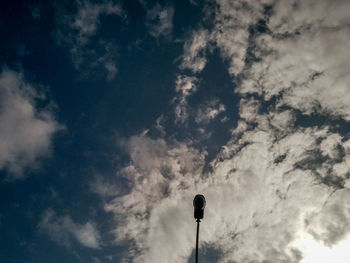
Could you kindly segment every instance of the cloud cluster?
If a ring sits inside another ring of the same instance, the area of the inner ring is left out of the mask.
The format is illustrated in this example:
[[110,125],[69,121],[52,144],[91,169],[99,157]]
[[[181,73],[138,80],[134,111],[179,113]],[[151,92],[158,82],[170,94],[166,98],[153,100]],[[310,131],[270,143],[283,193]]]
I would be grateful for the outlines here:
[[0,74],[0,155],[0,169],[6,170],[11,178],[20,178],[24,176],[25,169],[37,167],[39,158],[48,156],[51,150],[53,135],[63,127],[55,120],[53,112],[48,108],[39,108],[37,101],[45,101],[45,94],[38,92],[34,86],[26,81],[22,74],[5,68]]
[[100,235],[93,223],[89,221],[84,224],[75,223],[69,216],[59,216],[51,209],[47,209],[43,214],[41,218],[40,222],[38,226],[39,230],[43,232],[48,234],[52,240],[63,246],[69,247],[72,245],[72,241],[78,242],[79,244],[88,248],[99,249],[101,245],[100,240]]
[[[128,253],[133,262],[175,262],[187,262],[194,246],[195,230],[191,200],[196,193],[203,193],[207,200],[207,207],[201,230],[201,245],[212,246],[221,253],[220,262],[301,262],[307,252],[294,241],[300,237],[300,233],[309,233],[315,241],[330,246],[340,243],[349,235],[350,212],[349,207],[350,141],[347,133],[340,128],[328,124],[336,120],[348,121],[350,117],[348,88],[349,84],[349,54],[347,49],[350,38],[348,25],[350,17],[345,11],[346,1],[257,1],[253,2],[219,0],[214,13],[214,24],[211,31],[198,31],[185,46],[182,67],[190,69],[198,75],[206,64],[205,51],[211,45],[220,49],[221,55],[228,63],[228,71],[235,80],[236,87],[235,91],[241,98],[239,109],[240,118],[230,140],[210,165],[204,162],[205,153],[194,148],[190,140],[183,142],[151,138],[144,135],[131,137],[125,147],[130,157],[130,165],[119,171],[132,182],[131,192],[106,204],[106,210],[115,213],[117,225],[115,231],[117,241],[128,239],[135,243]],[[176,87],[180,98],[175,110],[179,120],[186,120],[187,97],[201,85],[194,86],[195,77],[179,78]],[[304,121],[311,116],[323,117],[317,122]],[[210,119],[210,111],[205,116]]]

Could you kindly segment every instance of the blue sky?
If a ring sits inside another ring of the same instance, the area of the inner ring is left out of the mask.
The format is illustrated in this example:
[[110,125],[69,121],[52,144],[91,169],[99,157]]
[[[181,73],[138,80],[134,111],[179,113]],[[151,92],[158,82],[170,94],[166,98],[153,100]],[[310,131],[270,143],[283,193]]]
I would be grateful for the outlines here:
[[194,260],[195,224],[191,202],[195,194],[202,193],[208,198],[206,212],[201,229],[200,253],[202,262],[312,262],[316,260],[315,248],[325,254],[323,261],[336,258],[335,263],[348,262],[350,254],[340,249],[350,242],[350,190],[349,85],[350,54],[348,50],[350,17],[348,2],[327,0],[195,1],[95,1],[4,1],[0,6],[0,262],[190,262]]

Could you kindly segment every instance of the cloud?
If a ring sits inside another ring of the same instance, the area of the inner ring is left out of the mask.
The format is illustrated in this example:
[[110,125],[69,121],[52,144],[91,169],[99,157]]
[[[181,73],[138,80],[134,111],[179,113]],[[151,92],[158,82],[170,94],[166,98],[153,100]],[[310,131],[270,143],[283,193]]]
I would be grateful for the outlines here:
[[[171,144],[161,139],[155,140],[142,135],[130,138],[126,146],[132,163],[121,171],[132,183],[133,187],[131,192],[106,204],[105,210],[115,214],[118,223],[115,233],[118,241],[129,239],[135,241],[136,249],[130,256],[136,262],[159,262],[162,258],[167,257],[168,262],[185,262],[192,252],[195,230],[191,201],[195,193],[204,193],[207,199],[206,215],[201,228],[201,244],[215,244],[222,252],[222,262],[256,260],[260,262],[277,260],[281,262],[298,262],[302,257],[302,252],[296,248],[288,247],[299,231],[309,231],[310,224],[305,224],[306,220],[311,218],[331,200],[335,189],[323,181],[317,171],[297,164],[309,159],[321,148],[320,138],[327,138],[332,135],[326,128],[293,128],[292,121],[287,128],[294,131],[276,141],[279,132],[267,127],[263,120],[257,128],[245,131],[239,140],[234,139],[227,144],[225,149],[211,164],[212,172],[203,174],[204,154],[184,143]],[[347,233],[346,226],[338,227],[343,231],[336,235],[339,240]],[[323,169],[321,161],[318,165],[319,169]],[[342,205],[338,205],[338,209],[343,209]]]
[[161,36],[167,37],[167,38],[171,36],[172,31],[173,27],[173,22],[174,8],[171,6],[165,6],[163,7],[158,4],[156,6],[151,9],[147,10],[146,20],[147,20],[146,24],[148,28],[149,32],[153,37],[157,38]]
[[205,57],[205,52],[210,39],[209,31],[201,29],[192,33],[190,38],[185,42],[184,47],[184,52],[182,56],[182,61],[180,67],[182,69],[191,69],[194,73],[202,71],[205,66],[207,61]]
[[174,99],[175,107],[175,117],[177,122],[179,122],[184,123],[188,116],[187,103],[188,97],[192,95],[196,90],[196,86],[197,78],[183,75],[179,75],[177,78],[176,83],[176,89],[177,95]]
[[[256,40],[254,51],[261,61],[254,64],[247,72],[239,92],[243,94],[252,93],[264,94],[264,100],[270,100],[274,95],[283,97],[278,101],[280,107],[289,106],[299,110],[306,114],[310,114],[315,111],[337,115],[349,120],[349,114],[347,106],[350,100],[347,90],[349,82],[348,71],[349,57],[346,48],[350,36],[350,32],[346,26],[349,22],[349,18],[344,15],[342,9],[346,3],[342,1],[335,2],[327,1],[313,2],[315,1],[298,2],[287,20],[284,13],[291,6],[286,2],[281,1],[275,8],[276,15],[271,17],[268,24],[271,34],[260,35]],[[339,16],[330,18],[327,14],[330,7],[335,12],[339,12]],[[309,10],[314,10],[311,16]],[[308,11],[309,16],[305,17]]]
[[117,58],[118,50],[115,44],[111,43],[107,43],[104,41],[100,41],[100,44],[104,46],[105,54],[98,58],[96,62],[92,63],[92,66],[99,67],[97,66],[102,65],[104,67],[107,74],[106,78],[109,81],[113,80],[117,73],[118,73],[118,69],[115,60]]
[[32,7],[31,10],[31,14],[34,20],[36,20],[40,19],[41,15],[41,11],[39,7],[38,6],[36,7]]
[[[171,262],[187,262],[192,253],[195,239],[195,223],[193,217],[192,199],[196,193],[205,194],[207,201],[205,217],[201,225],[201,246],[205,247],[213,243],[220,252],[220,262],[302,262],[305,250],[296,242],[300,237],[300,233],[311,235],[314,241],[330,246],[343,243],[350,233],[349,220],[349,187],[350,141],[345,127],[350,117],[348,91],[349,60],[347,48],[350,38],[348,26],[349,22],[344,10],[346,1],[305,1],[285,1],[218,1],[212,29],[206,33],[198,48],[190,48],[192,42],[185,42],[184,59],[188,56],[188,68],[193,67],[193,72],[199,74],[206,62],[205,53],[211,46],[219,48],[221,56],[228,64],[228,71],[235,80],[235,93],[240,97],[238,126],[232,131],[232,137],[222,148],[221,152],[209,164],[205,162],[206,152],[198,151],[190,139],[181,142],[170,139],[151,138],[144,134],[132,137],[127,141],[125,148],[130,158],[130,164],[119,171],[132,182],[131,192],[106,203],[105,210],[115,213],[116,221],[115,235],[118,242],[127,239],[134,242],[129,252],[129,260],[135,262]],[[197,77],[181,76],[176,81],[176,108],[177,124],[182,124],[188,117],[188,97],[201,87]],[[201,63],[197,63],[197,58],[202,58]],[[331,9],[333,15],[327,15]],[[307,121],[314,118],[318,121]]]
[[[98,30],[101,25],[101,16],[115,15],[121,18],[124,18],[124,12],[120,5],[116,4],[111,1],[105,1],[102,3],[92,3],[89,1],[77,1],[77,12],[73,14],[67,14],[66,9],[61,13],[57,10],[57,31],[56,37],[59,43],[69,46],[74,66],[77,70],[86,70],[88,71],[95,68],[101,68],[105,70],[106,74],[106,79],[109,81],[114,78],[118,71],[116,64],[118,53],[116,46],[113,42],[104,40],[97,37]],[[99,40],[95,43],[96,38]]]
[[109,1],[99,4],[93,4],[88,1],[82,1],[84,2],[79,2],[78,6],[78,10],[76,15],[70,25],[71,28],[77,30],[77,42],[83,45],[87,42],[89,37],[95,35],[97,31],[97,29],[100,24],[100,16],[105,14],[106,15],[110,15],[112,14],[120,16],[122,14],[122,10],[120,6]]
[[104,64],[104,65],[107,71],[108,72],[107,77],[108,80],[112,80],[114,78],[118,71],[116,65],[116,64],[111,61],[109,61]]
[[226,108],[225,106],[216,99],[211,99],[213,100],[208,101],[199,107],[195,119],[196,123],[201,124],[207,124],[218,116],[220,113],[225,112]]
[[97,194],[103,198],[112,198],[121,195],[126,190],[123,190],[121,186],[117,184],[103,178],[102,176],[98,175],[90,182],[90,187],[91,191]]
[[345,238],[349,232],[350,226],[350,207],[348,201],[350,200],[349,191],[344,189],[334,193],[327,201],[320,211],[311,214],[307,223],[307,227],[308,231],[316,240],[320,240],[329,246],[333,246]]
[[3,69],[0,75],[0,103],[1,107],[0,116],[0,169],[7,171],[10,178],[23,178],[26,170],[38,166],[40,158],[49,156],[51,151],[53,137],[55,133],[63,128],[55,119],[54,112],[48,107],[44,108],[38,106],[38,101],[47,102],[45,94],[37,91],[35,85],[27,82],[22,74],[8,69]]
[[73,240],[79,243],[79,244],[88,248],[99,249],[101,246],[100,237],[99,233],[95,227],[94,223],[89,221],[84,224],[75,223],[69,216],[59,216],[51,209],[47,209],[43,214],[41,218],[40,222],[38,226],[39,230],[43,232],[48,234],[52,240],[63,246],[70,247]]
[[244,69],[246,57],[250,39],[249,27],[256,24],[259,20],[264,18],[264,6],[273,1],[264,0],[260,1],[233,1],[219,0],[217,2],[218,8],[215,17],[215,27],[211,34],[215,45],[220,49],[223,59],[230,63],[229,72],[236,75],[240,73]]
[[214,17],[206,18],[214,20],[213,30],[209,31],[202,28],[192,33],[190,38],[185,42],[182,63],[180,67],[184,69],[190,69],[195,73],[202,71],[206,64],[207,60],[205,54],[208,50],[210,51],[215,48],[219,48],[223,59],[230,63],[229,70],[230,74],[238,74],[244,69],[246,56],[250,38],[249,27],[257,23],[259,20],[264,18],[264,5],[272,1],[256,1],[252,2],[242,1],[234,1],[220,0],[216,2],[216,8],[208,12],[214,13]]
[[[133,239],[137,244],[136,250],[149,250],[148,255],[137,255],[131,249],[128,256],[138,262],[155,262],[166,257],[169,262],[176,259],[177,253],[185,250],[190,254],[190,248],[178,243],[178,239],[182,236],[190,239],[191,228],[180,227],[180,221],[191,219],[191,212],[186,215],[187,209],[183,210],[179,203],[184,196],[178,194],[192,188],[199,179],[205,155],[184,143],[169,143],[162,139],[153,140],[144,135],[132,136],[125,144],[125,150],[130,153],[131,163],[120,172],[130,181],[133,187],[130,193],[107,203],[105,207],[106,211],[112,212],[116,215],[119,227],[115,229],[116,237],[119,242],[125,239]],[[188,200],[182,204],[191,203],[187,201],[193,196],[187,196]]]

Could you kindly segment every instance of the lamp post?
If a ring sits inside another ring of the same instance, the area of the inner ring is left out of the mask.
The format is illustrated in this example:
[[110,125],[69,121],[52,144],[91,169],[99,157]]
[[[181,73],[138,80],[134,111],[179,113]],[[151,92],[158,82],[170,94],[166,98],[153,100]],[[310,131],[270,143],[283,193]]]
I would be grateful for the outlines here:
[[198,250],[199,232],[199,227],[200,219],[203,219],[204,215],[204,210],[206,203],[205,197],[203,195],[199,194],[197,194],[194,199],[193,201],[194,211],[194,218],[196,219],[197,225],[196,244],[196,253],[195,262],[198,263]]

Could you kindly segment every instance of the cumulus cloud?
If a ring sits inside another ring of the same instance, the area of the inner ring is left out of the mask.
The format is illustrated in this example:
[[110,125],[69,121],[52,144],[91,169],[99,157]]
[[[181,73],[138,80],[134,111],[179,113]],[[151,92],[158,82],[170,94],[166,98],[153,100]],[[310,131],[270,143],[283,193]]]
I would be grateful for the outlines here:
[[30,168],[37,167],[40,158],[49,156],[51,151],[53,135],[63,127],[55,120],[55,116],[49,107],[43,108],[38,108],[38,101],[46,101],[45,94],[38,92],[34,85],[27,82],[22,74],[5,68],[0,74],[0,103],[1,107],[0,114],[0,169],[6,170],[11,178],[23,178],[25,170]]
[[101,25],[101,16],[115,15],[122,18],[124,17],[124,12],[120,5],[112,2],[113,1],[105,1],[102,3],[93,3],[89,1],[77,1],[77,12],[70,15],[57,13],[57,36],[58,42],[69,46],[72,59],[75,68],[78,70],[84,69],[84,65],[89,64],[86,70],[89,68],[97,68],[101,67],[105,70],[107,80],[111,81],[118,72],[116,62],[118,55],[117,49],[112,42],[107,42],[102,39],[98,40],[94,49],[91,43],[93,38],[97,36],[98,30]]
[[[179,194],[193,187],[200,176],[200,172],[204,159],[204,154],[184,143],[169,143],[162,139],[152,139],[144,135],[138,135],[130,138],[125,144],[125,148],[130,154],[131,161],[130,165],[124,168],[121,172],[132,184],[132,189],[130,193],[107,203],[105,209],[116,214],[117,222],[120,226],[115,231],[117,240],[129,239],[134,240],[137,245],[135,249],[131,249],[128,256],[138,262],[156,262],[165,258],[170,262],[177,259],[177,252],[189,254],[191,249],[178,243],[178,238],[185,237],[188,243],[191,238],[191,228],[184,228],[180,222],[184,219],[191,223],[191,213],[185,214],[191,209],[190,205],[184,211],[178,203],[184,198],[189,199],[182,204],[190,204],[191,196],[180,196]],[[150,251],[145,255],[138,255],[139,250]]]
[[136,241],[136,249],[132,255],[134,262],[157,262],[166,255],[169,262],[185,262],[190,255],[195,233],[191,202],[194,193],[203,193],[207,198],[206,216],[202,223],[201,238],[203,244],[215,244],[223,254],[222,262],[255,260],[260,261],[298,262],[302,257],[301,252],[288,246],[293,240],[297,232],[310,226],[304,223],[305,219],[318,212],[331,198],[334,188],[327,186],[314,170],[295,166],[314,155],[321,146],[316,142],[321,138],[327,137],[327,130],[314,128],[299,129],[277,142],[273,130],[264,130],[257,128],[250,131],[246,131],[240,140],[228,142],[227,149],[212,164],[213,172],[203,176],[204,154],[189,148],[186,144],[170,145],[163,140],[154,140],[144,136],[132,137],[127,146],[133,163],[122,171],[133,183],[132,193],[116,199],[106,205],[106,210],[114,212],[120,225],[116,230],[117,240],[130,239]]
[[153,37],[158,38],[159,36],[170,37],[173,27],[173,22],[174,8],[171,6],[165,6],[163,7],[158,4],[156,6],[151,9],[147,10],[147,14],[146,19],[147,20],[146,24],[149,30],[149,32]]
[[89,221],[84,224],[75,223],[69,216],[60,216],[55,213],[52,209],[47,209],[43,214],[41,218],[40,222],[38,226],[39,230],[49,235],[51,239],[63,246],[70,247],[73,240],[81,245],[86,247],[95,249],[99,249],[101,245],[100,239],[100,235],[93,223]]
[[348,235],[350,227],[350,208],[349,203],[350,197],[350,193],[347,189],[343,189],[334,193],[327,201],[320,211],[312,213],[308,219],[307,224],[307,228],[308,232],[314,236],[316,240],[320,240],[330,247],[338,243]]
[[[187,262],[191,254],[195,239],[195,225],[191,203],[193,196],[197,193],[205,194],[207,201],[206,214],[201,226],[201,247],[215,244],[215,249],[220,250],[220,262],[302,262],[306,251],[294,241],[300,239],[300,233],[309,233],[315,242],[320,242],[330,247],[343,241],[350,234],[349,219],[349,182],[350,144],[347,132],[328,123],[339,119],[345,124],[350,117],[348,91],[349,60],[347,48],[350,38],[348,26],[348,16],[345,12],[346,1],[230,1],[219,0],[214,13],[214,26],[199,48],[188,48],[193,44],[187,44],[188,69],[193,65],[193,72],[200,73],[206,62],[205,57],[198,63],[199,54],[210,45],[218,47],[224,60],[228,62],[228,71],[235,78],[236,94],[242,97],[239,106],[239,121],[230,139],[211,163],[205,164],[205,153],[195,148],[190,140],[182,142],[152,138],[143,135],[131,137],[125,147],[130,157],[130,165],[119,171],[132,182],[132,191],[107,203],[105,209],[115,214],[117,223],[115,231],[117,241],[128,239],[135,242],[128,253],[133,262],[164,262]],[[178,94],[176,108],[178,119],[186,120],[187,98],[201,85],[193,85],[197,78],[179,77],[176,84]],[[329,121],[308,122],[304,120],[309,116],[322,116]],[[258,32],[253,29],[262,24],[267,28]]]

